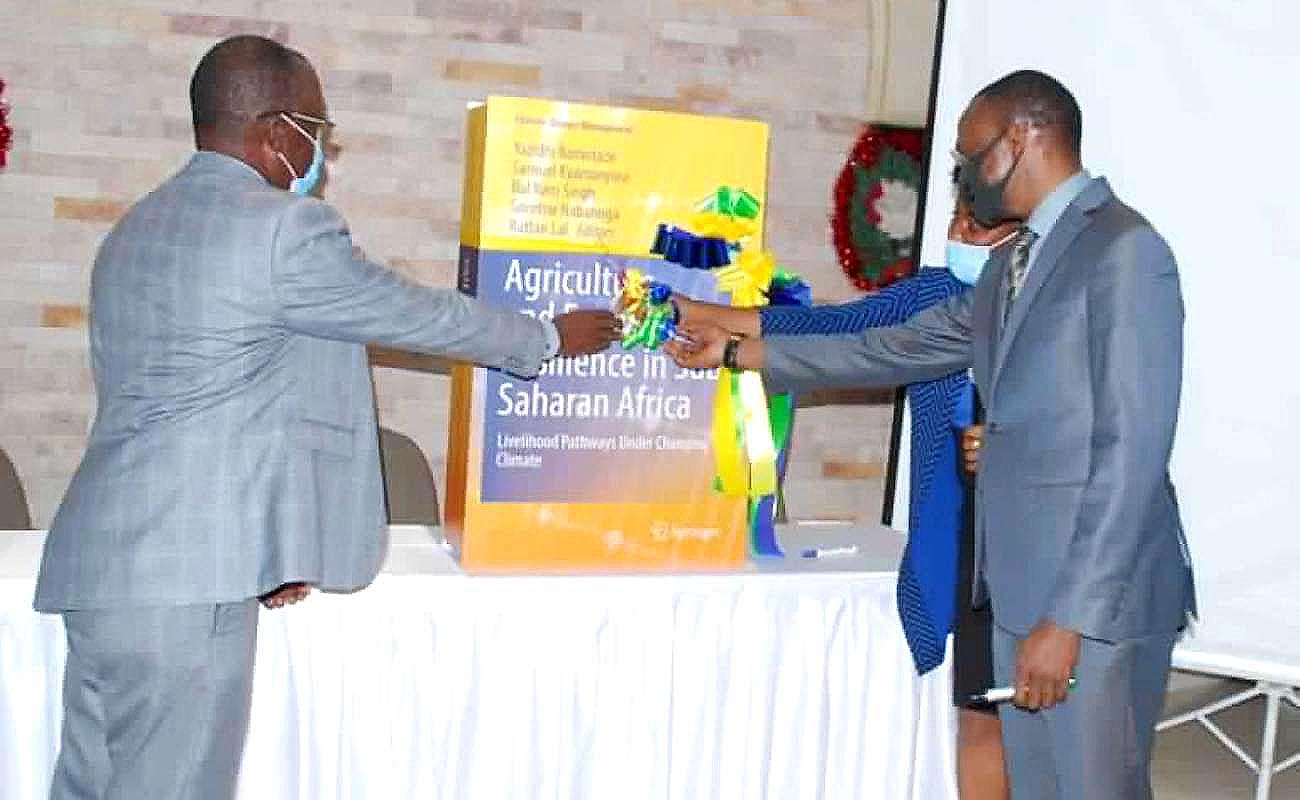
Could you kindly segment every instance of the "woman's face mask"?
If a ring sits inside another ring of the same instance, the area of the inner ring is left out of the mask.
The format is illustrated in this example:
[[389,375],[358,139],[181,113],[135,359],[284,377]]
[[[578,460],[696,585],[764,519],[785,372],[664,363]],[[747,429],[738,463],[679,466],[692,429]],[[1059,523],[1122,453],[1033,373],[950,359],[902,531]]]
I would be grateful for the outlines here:
[[1008,240],[1015,233],[1013,231],[993,244],[985,245],[969,244],[961,241],[949,240],[946,246],[946,266],[956,279],[969,286],[975,286],[989,258],[993,249]]

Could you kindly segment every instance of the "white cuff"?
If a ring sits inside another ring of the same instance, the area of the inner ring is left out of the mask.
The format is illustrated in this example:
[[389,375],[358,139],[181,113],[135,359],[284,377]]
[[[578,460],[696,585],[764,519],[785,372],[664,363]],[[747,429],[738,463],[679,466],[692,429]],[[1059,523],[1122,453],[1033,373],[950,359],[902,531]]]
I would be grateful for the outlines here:
[[543,360],[549,360],[555,357],[559,352],[561,344],[561,339],[558,330],[553,321],[549,320],[542,320],[545,337],[545,346],[543,356]]

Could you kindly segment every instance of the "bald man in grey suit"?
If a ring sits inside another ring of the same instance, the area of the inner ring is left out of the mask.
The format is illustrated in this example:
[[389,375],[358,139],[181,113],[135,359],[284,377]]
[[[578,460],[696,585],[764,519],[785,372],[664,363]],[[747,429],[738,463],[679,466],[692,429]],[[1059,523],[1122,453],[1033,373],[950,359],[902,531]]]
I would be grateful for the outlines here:
[[1044,74],[1023,70],[982,89],[963,115],[957,141],[962,183],[982,224],[1009,218],[1026,220],[1014,243],[995,253],[974,291],[920,314],[903,326],[846,337],[801,337],[735,340],[712,328],[686,331],[694,342],[669,348],[682,366],[761,368],[768,385],[782,390],[831,385],[892,385],[928,380],[971,366],[986,406],[985,442],[978,482],[974,602],[993,604],[995,671],[999,684],[1017,686],[1015,705],[1001,710],[1013,797],[1029,800],[1145,800],[1150,797],[1149,758],[1175,637],[1194,608],[1193,580],[1168,466],[1175,431],[1181,381],[1183,311],[1176,263],[1167,245],[1144,218],[1115,197],[1106,181],[1083,173],[1079,153],[1081,114],[1069,90]]
[[198,152],[180,172],[134,206],[105,238],[95,263],[91,291],[91,351],[99,404],[87,451],[51,527],[38,581],[35,607],[64,615],[69,649],[65,680],[63,737],[50,797],[171,800],[232,797],[248,716],[259,596],[272,606],[301,597],[304,585],[351,592],[371,582],[383,558],[384,502],[366,343],[446,355],[533,377],[546,358],[601,350],[617,336],[616,321],[608,312],[576,312],[547,323],[483,305],[457,292],[416,286],[355,254],[346,224],[330,206],[309,196],[320,176],[327,117],[319,80],[303,56],[260,37],[237,37],[215,46],[199,64],[190,87]]

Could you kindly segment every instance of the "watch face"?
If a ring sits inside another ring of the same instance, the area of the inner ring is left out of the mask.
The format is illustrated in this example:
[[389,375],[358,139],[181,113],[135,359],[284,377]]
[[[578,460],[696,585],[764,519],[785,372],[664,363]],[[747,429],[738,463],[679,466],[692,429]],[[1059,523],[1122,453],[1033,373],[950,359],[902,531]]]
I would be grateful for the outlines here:
[[723,357],[723,366],[728,369],[736,369],[736,362],[737,350],[742,337],[733,334],[729,338],[724,348]]

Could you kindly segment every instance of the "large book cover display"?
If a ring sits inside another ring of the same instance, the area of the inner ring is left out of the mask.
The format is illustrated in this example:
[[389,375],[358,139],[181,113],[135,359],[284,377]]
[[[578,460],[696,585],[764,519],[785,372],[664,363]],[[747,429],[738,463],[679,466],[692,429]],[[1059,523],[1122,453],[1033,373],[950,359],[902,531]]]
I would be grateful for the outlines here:
[[[718,468],[712,446],[718,371],[683,371],[657,349],[616,345],[595,356],[554,359],[533,382],[496,370],[458,366],[453,372],[446,521],[449,539],[466,569],[485,571],[708,570],[737,568],[747,559],[747,500],[716,491]],[[642,275],[699,299],[728,302],[714,271],[690,268],[651,253],[662,224],[699,217],[700,203],[724,186],[743,187],[746,197],[761,197],[766,184],[768,128],[759,122],[495,96],[469,110],[459,273],[460,289],[492,303],[545,318],[576,308],[610,308],[619,295],[622,275]],[[748,208],[747,237],[761,244],[763,215],[757,199]]]

